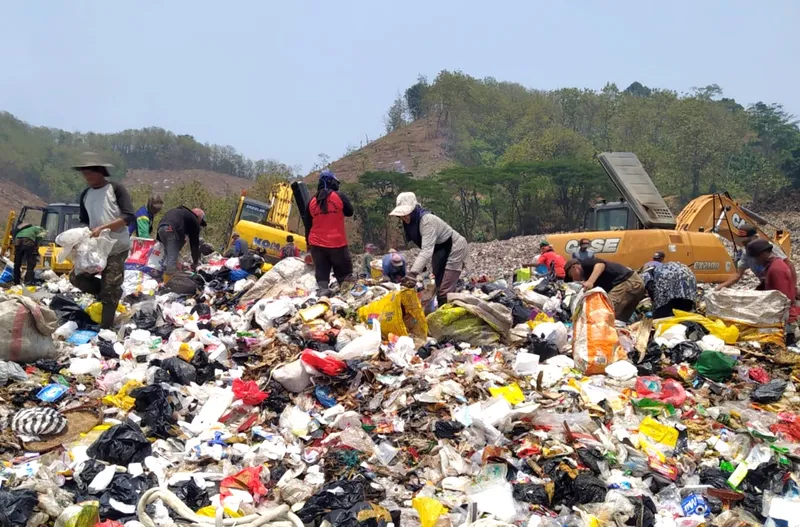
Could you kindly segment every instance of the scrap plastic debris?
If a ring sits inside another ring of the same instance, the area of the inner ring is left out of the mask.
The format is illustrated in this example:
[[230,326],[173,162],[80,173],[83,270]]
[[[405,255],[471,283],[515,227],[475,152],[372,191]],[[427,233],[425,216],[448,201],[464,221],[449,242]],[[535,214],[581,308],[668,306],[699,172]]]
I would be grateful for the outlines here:
[[[611,299],[602,289],[584,290],[527,272],[520,283],[502,276],[495,281],[467,282],[442,306],[431,306],[434,289],[426,278],[419,291],[369,279],[320,299],[313,270],[295,258],[264,267],[211,254],[196,274],[182,273],[172,285],[163,285],[158,261],[143,252],[125,273],[124,293],[113,332],[97,328],[95,299],[72,288],[67,278],[48,273],[30,295],[0,295],[0,326],[19,327],[15,342],[0,345],[0,434],[0,525],[25,526],[101,527],[172,525],[418,526],[532,527],[630,525],[669,527],[791,525],[800,517],[800,348],[784,345],[782,312],[789,302],[768,291],[702,291],[696,313],[676,312],[674,317],[654,321],[639,314],[626,325],[615,320]],[[89,270],[100,268],[103,254],[74,255]],[[87,250],[85,233],[75,232],[71,252]]]

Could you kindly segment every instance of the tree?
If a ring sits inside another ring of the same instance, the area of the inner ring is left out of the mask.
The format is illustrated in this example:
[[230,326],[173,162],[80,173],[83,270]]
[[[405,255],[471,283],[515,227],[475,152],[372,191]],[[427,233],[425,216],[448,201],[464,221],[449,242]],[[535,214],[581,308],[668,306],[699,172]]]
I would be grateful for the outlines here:
[[417,82],[405,91],[405,100],[407,109],[412,121],[418,120],[426,115],[426,111],[424,101],[429,87],[427,79],[424,75],[419,75]]
[[406,115],[407,111],[404,99],[399,94],[383,119],[386,128],[386,132],[390,133],[407,124]]
[[631,95],[639,97],[647,97],[651,95],[652,91],[651,89],[637,81],[635,81],[627,87],[624,92]]

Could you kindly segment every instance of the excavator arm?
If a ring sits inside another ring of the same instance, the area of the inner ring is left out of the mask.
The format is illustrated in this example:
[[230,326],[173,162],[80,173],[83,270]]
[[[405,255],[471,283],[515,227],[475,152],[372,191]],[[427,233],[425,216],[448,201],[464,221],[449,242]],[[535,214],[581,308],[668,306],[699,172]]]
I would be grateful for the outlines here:
[[758,232],[759,236],[769,240],[780,247],[787,255],[791,257],[791,238],[788,230],[778,228],[769,223],[766,219],[740,205],[726,192],[704,195],[696,198],[686,205],[677,218],[677,230],[713,232],[731,241],[735,245],[740,247],[743,243],[743,239],[739,234],[739,229],[746,224],[754,226]]

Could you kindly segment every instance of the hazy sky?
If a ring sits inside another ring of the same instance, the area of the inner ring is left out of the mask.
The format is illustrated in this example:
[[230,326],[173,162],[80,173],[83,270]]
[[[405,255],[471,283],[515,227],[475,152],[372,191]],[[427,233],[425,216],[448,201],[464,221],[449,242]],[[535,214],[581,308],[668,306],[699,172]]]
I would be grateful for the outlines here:
[[715,82],[740,103],[781,102],[789,112],[799,115],[800,2],[796,0],[742,1],[524,1],[514,2],[470,0],[338,1],[199,0],[57,1],[30,2],[7,0],[0,9],[0,107],[31,123],[73,130],[107,132],[155,125],[195,136],[199,141],[229,144],[253,158],[273,158],[309,169],[321,151],[337,159],[348,146],[384,133],[382,117],[394,98],[423,74],[433,79],[441,69],[460,70],[477,77],[490,76],[542,89],[575,86],[599,89],[609,80],[623,89],[635,79],[649,86],[685,90]]

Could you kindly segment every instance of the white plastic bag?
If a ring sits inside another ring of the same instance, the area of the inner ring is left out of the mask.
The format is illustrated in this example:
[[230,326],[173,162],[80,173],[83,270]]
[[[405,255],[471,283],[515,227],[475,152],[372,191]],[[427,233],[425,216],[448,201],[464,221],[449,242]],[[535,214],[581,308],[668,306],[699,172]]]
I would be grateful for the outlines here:
[[65,231],[56,237],[56,243],[64,249],[57,255],[57,260],[60,264],[68,258],[72,261],[75,272],[79,274],[96,274],[104,270],[107,263],[107,258],[116,242],[111,236],[109,230],[103,230],[99,236],[94,239],[91,234],[91,230],[85,227]]
[[539,324],[533,329],[533,333],[543,339],[553,342],[557,346],[559,350],[563,349],[567,344],[568,340],[568,331],[565,325],[561,322],[544,322]]
[[348,344],[339,352],[335,355],[341,360],[352,360],[368,358],[378,354],[382,338],[381,333],[380,324],[377,319],[373,319],[373,326],[372,330],[361,336],[355,339]]

